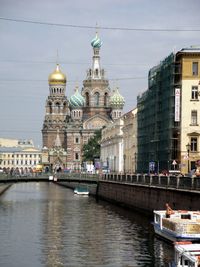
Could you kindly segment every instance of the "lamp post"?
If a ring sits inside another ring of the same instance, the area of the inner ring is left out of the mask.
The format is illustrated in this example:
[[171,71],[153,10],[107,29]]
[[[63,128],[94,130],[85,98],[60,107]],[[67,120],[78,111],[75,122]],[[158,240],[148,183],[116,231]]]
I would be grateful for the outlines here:
[[188,143],[186,146],[187,150],[188,162],[188,174],[190,170],[189,161],[189,154],[191,145]]
[[124,161],[124,175],[126,171],[126,155],[124,153],[123,157]]
[[109,166],[109,158],[107,156],[106,160],[107,164],[107,172],[108,174]]
[[135,159],[135,174],[136,172],[137,166],[136,168],[137,164],[137,153],[136,152],[134,153]]

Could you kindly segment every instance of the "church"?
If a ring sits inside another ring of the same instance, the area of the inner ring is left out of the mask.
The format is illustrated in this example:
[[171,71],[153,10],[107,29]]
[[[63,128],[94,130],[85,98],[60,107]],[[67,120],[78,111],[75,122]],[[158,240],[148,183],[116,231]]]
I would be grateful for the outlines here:
[[59,64],[57,64],[55,71],[49,75],[49,94],[46,101],[45,114],[42,131],[43,146],[42,153],[42,163],[47,166],[52,170],[69,170],[76,171],[81,169],[83,151],[83,147],[94,134],[96,130],[100,129],[109,123],[121,117],[125,101],[119,92],[117,88],[112,91],[109,85],[109,81],[105,76],[105,72],[100,63],[100,51],[102,44],[97,32],[95,38],[90,42],[93,49],[92,67],[87,70],[86,78],[83,82],[83,86],[81,90],[76,86],[73,95],[68,99],[66,95],[66,86],[67,80],[66,75],[62,72]]

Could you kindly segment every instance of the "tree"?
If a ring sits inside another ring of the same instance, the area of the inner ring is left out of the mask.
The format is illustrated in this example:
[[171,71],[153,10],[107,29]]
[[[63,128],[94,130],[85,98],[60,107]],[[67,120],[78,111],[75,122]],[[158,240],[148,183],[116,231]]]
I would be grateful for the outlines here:
[[83,161],[94,161],[94,158],[100,158],[100,148],[101,134],[101,130],[96,130],[94,134],[94,136],[89,139],[87,144],[84,144],[83,149]]

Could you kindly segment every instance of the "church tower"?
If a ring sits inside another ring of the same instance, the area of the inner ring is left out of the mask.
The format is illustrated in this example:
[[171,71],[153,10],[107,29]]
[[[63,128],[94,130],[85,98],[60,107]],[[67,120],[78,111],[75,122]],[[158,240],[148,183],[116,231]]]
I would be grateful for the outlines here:
[[85,99],[85,105],[83,109],[84,117],[84,121],[83,128],[88,129],[100,129],[110,121],[110,116],[111,110],[109,104],[109,100],[111,92],[110,93],[109,81],[105,77],[105,72],[103,68],[101,68],[100,59],[100,50],[102,43],[96,32],[95,38],[91,41],[91,45],[93,49],[92,67],[88,69],[86,78],[83,82],[82,95]]
[[51,148],[54,146],[57,135],[58,130],[59,132],[59,136],[62,148],[65,148],[65,123],[66,119],[69,114],[68,101],[65,95],[66,87],[66,75],[61,72],[59,64],[57,64],[55,71],[49,75],[49,95],[46,101],[46,110],[45,115],[42,132],[43,140],[43,147]]

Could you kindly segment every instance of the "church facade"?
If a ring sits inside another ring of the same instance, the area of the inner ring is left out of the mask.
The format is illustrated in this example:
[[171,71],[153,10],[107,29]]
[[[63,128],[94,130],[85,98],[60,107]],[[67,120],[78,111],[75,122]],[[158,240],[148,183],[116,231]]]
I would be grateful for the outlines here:
[[105,72],[100,63],[100,50],[102,43],[96,32],[95,38],[90,42],[93,49],[92,67],[87,70],[86,78],[83,82],[83,86],[80,93],[77,85],[74,94],[68,99],[66,95],[66,87],[67,79],[65,74],[61,70],[59,64],[57,64],[55,71],[49,75],[49,95],[46,100],[45,115],[42,131],[43,145],[43,155],[45,155],[42,160],[44,165],[49,165],[52,170],[62,170],[66,168],[72,170],[81,170],[83,147],[94,134],[96,130],[100,129],[109,123],[116,120],[122,115],[124,103],[124,99],[120,94],[118,89],[111,91],[108,80],[105,76]]

